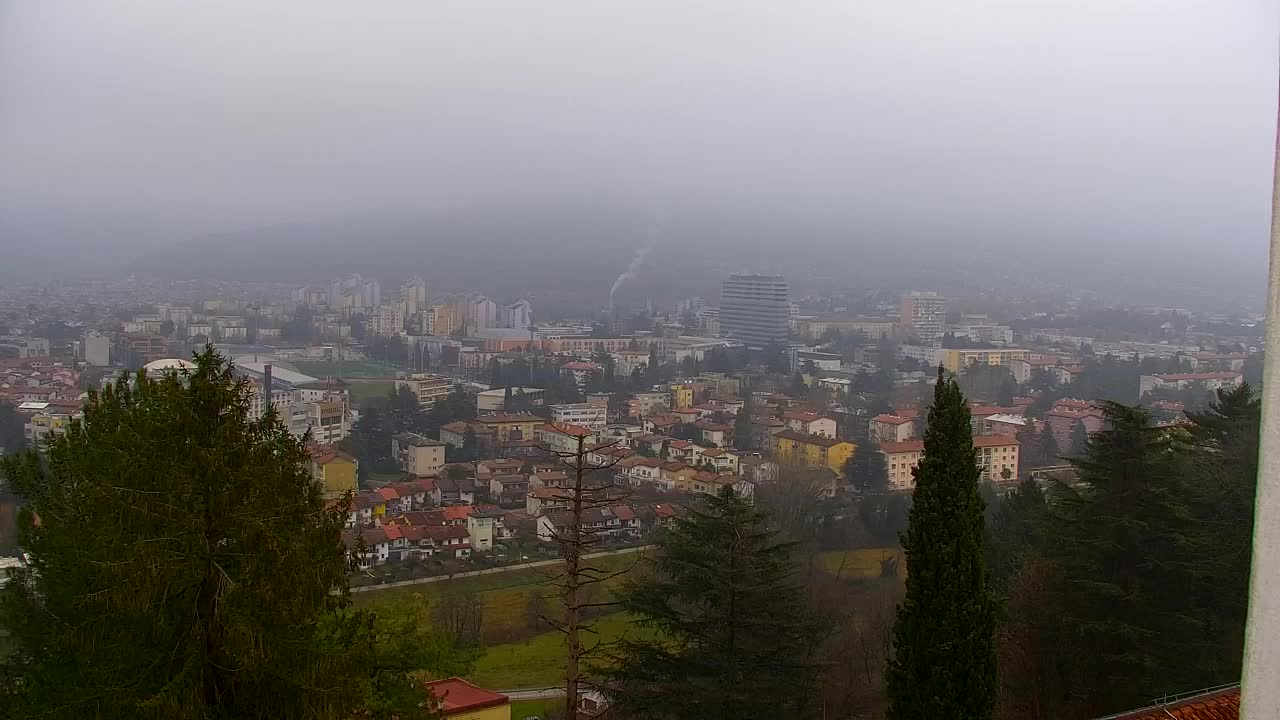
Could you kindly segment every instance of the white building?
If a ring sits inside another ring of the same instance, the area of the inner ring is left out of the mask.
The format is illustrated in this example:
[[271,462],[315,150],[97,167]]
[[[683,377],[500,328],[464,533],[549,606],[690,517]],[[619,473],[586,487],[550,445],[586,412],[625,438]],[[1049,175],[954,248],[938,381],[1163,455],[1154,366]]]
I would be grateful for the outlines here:
[[569,404],[550,405],[550,409],[553,423],[570,424],[597,430],[603,429],[607,424],[607,407],[590,403],[573,403]]
[[923,346],[939,347],[943,336],[947,309],[947,299],[934,292],[911,292],[902,296],[900,307],[900,321],[905,334],[917,338]]
[[110,367],[110,352],[112,342],[110,336],[90,330],[83,337],[84,358],[87,364],[97,367]]

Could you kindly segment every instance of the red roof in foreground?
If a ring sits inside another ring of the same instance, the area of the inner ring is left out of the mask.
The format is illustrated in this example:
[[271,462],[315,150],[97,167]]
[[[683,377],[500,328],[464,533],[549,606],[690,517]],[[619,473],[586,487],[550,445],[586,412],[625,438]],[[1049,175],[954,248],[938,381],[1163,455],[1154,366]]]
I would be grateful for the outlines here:
[[1236,686],[1194,696],[1177,701],[1108,717],[1103,720],[1239,720],[1240,688]]
[[442,708],[446,713],[480,709],[495,706],[504,705],[510,702],[508,696],[482,688],[457,677],[424,683],[424,687],[441,702]]

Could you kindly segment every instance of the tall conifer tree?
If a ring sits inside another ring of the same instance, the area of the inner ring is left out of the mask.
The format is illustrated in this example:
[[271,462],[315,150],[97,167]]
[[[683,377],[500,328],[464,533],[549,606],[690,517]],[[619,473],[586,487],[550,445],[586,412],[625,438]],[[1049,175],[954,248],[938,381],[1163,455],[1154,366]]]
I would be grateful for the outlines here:
[[710,498],[704,510],[693,510],[662,537],[653,572],[626,584],[621,606],[656,634],[646,639],[624,639],[619,645],[616,662],[602,669],[613,706],[624,717],[681,720],[742,720],[814,717],[818,665],[813,659],[826,627],[809,607],[789,550],[766,525],[764,513],[726,487],[719,496]]
[[916,482],[908,530],[901,539],[907,556],[907,591],[893,630],[894,654],[887,671],[890,720],[989,720],[993,714],[997,685],[996,658],[994,639],[996,612],[989,588],[984,550],[984,505],[979,492],[980,469],[972,438],[970,411],[956,381],[939,373],[924,439],[924,455],[915,471]]

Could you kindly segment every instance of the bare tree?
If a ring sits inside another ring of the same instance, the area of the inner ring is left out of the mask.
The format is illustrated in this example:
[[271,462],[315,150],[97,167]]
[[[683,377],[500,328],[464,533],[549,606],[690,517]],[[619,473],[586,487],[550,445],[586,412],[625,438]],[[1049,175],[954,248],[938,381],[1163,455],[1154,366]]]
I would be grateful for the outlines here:
[[[570,432],[576,436],[576,447],[571,451],[542,448],[556,457],[571,472],[572,484],[556,492],[554,498],[567,504],[558,524],[555,513],[550,513],[551,535],[560,548],[563,561],[560,571],[548,578],[565,611],[563,621],[543,615],[543,621],[567,637],[565,720],[577,720],[579,691],[583,683],[583,665],[588,656],[602,649],[593,623],[587,621],[583,612],[593,608],[614,605],[613,601],[593,601],[588,598],[588,590],[629,571],[634,564],[620,570],[611,571],[593,564],[585,556],[604,539],[591,524],[598,520],[603,508],[626,500],[630,494],[627,489],[614,483],[610,470],[621,460],[617,457],[599,462],[588,460],[590,456],[600,457],[607,450],[618,445],[616,441],[593,447],[587,444],[590,433]],[[589,647],[584,644],[583,635],[596,635],[598,641]]]
[[462,595],[450,596],[442,599],[433,609],[435,623],[443,627],[452,638],[456,647],[475,647],[480,644],[483,625],[483,603],[475,593],[467,593]]

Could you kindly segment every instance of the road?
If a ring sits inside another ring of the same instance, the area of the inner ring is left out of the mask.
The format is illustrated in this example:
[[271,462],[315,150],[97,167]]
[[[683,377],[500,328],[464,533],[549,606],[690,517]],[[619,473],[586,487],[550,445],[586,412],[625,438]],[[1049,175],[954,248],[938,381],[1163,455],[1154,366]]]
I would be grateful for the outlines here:
[[[350,589],[352,593],[366,592],[438,582],[519,570],[550,566],[562,563],[561,559],[551,559],[464,572],[451,575],[442,575],[426,577],[373,585],[354,587]],[[644,545],[582,555],[584,559],[637,552],[654,547],[653,545]]]
[[529,688],[504,690],[497,691],[507,696],[513,701],[517,701],[541,699],[552,699],[564,697],[565,692],[563,687],[547,687],[543,688]]

